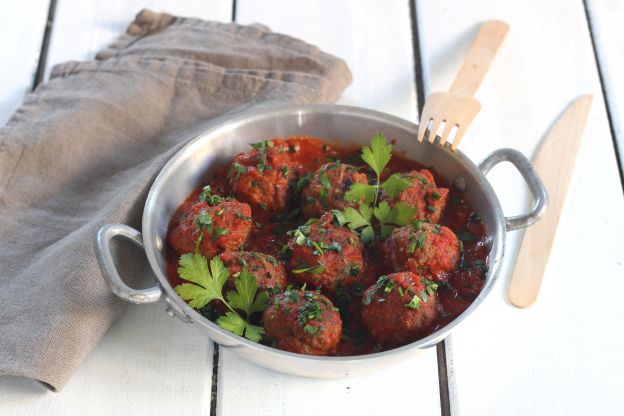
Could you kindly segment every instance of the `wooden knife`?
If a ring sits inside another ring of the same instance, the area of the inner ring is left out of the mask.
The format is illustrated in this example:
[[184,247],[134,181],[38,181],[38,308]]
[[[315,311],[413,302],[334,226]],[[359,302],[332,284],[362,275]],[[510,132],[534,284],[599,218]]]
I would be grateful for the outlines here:
[[526,230],[521,245],[515,268],[509,285],[508,296],[510,302],[517,307],[525,308],[533,304],[538,295],[546,267],[575,162],[591,106],[592,96],[586,95],[575,99],[568,107],[550,130],[538,148],[533,160],[533,166],[538,172],[549,194],[549,208],[541,220]]

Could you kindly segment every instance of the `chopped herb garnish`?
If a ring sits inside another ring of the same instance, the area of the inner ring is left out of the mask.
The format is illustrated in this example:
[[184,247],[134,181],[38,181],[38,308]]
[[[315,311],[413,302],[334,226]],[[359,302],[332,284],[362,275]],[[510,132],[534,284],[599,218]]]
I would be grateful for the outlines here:
[[236,162],[235,161],[232,165],[232,167],[236,172],[236,179],[238,179],[240,175],[247,172],[247,167],[240,164]]
[[410,302],[404,305],[406,307],[417,310],[420,308],[421,300],[418,296],[419,295],[414,295],[410,301]]
[[303,328],[305,333],[312,335],[316,334],[318,332],[319,328],[319,327],[306,324]]
[[218,227],[215,227],[213,237],[212,235],[212,240],[215,240],[222,236],[226,235],[230,232],[228,231],[230,230],[222,228]]
[[222,196],[212,194],[211,187],[208,185],[203,188],[199,198],[202,202],[206,202],[211,206],[213,206],[225,200],[225,198],[221,197]]
[[325,269],[326,268],[322,265],[320,264],[315,266],[292,270],[292,273],[299,274],[306,273],[310,273],[314,275],[316,275],[324,271]]
[[387,275],[384,275],[379,277],[376,283],[367,291],[366,295],[362,300],[365,305],[369,305],[372,301],[374,297],[374,296],[386,283],[389,279]]

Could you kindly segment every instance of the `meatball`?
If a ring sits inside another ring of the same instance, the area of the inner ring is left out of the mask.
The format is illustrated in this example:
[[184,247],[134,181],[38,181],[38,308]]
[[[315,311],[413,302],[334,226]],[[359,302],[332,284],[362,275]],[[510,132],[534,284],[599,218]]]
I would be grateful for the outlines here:
[[337,151],[320,140],[307,137],[292,137],[286,140],[289,147],[289,152],[292,158],[294,169],[297,175],[302,175],[307,172],[315,171],[326,161],[328,157],[333,158],[339,157]]
[[288,242],[289,257],[287,268],[293,279],[312,288],[320,288],[331,293],[338,285],[348,287],[360,281],[364,275],[364,264],[363,247],[357,235],[347,228],[338,226],[332,224],[333,213],[326,213],[316,222],[302,226],[288,233],[293,237]]
[[233,194],[240,200],[249,204],[255,209],[260,209],[271,212],[275,212],[286,209],[291,196],[289,182],[296,177],[289,145],[285,140],[272,140],[253,145],[252,151],[239,154],[234,158],[228,170],[227,178]]
[[233,289],[235,278],[245,267],[255,278],[260,291],[272,288],[286,288],[286,276],[283,264],[270,255],[255,252],[239,251],[226,251],[218,255],[223,263],[228,269],[230,273],[230,278],[226,284],[228,288]]
[[449,189],[436,187],[433,175],[430,171],[424,169],[419,171],[412,171],[403,176],[412,179],[412,184],[406,189],[400,192],[399,196],[395,202],[399,202],[417,209],[413,220],[424,220],[433,223],[438,223],[440,220],[447,201]]
[[245,244],[251,230],[251,209],[249,205],[235,200],[223,200],[212,205],[204,201],[193,204],[188,204],[177,221],[173,224],[173,228],[169,236],[169,241],[174,250],[179,254],[192,253],[198,250],[204,256],[211,258],[223,250],[237,250]]
[[436,284],[426,280],[411,272],[402,272],[380,277],[376,283],[365,291],[363,297],[362,320],[363,324],[371,338],[377,342],[387,347],[399,346],[411,342],[424,335],[426,331],[436,317],[437,311]]
[[310,182],[301,192],[301,209],[305,216],[310,217],[319,217],[325,212],[331,209],[343,209],[347,207],[356,207],[359,203],[344,201],[344,194],[349,190],[352,184],[357,183],[368,184],[368,177],[363,173],[358,172],[357,168],[351,165],[343,164],[339,161],[324,164],[315,172]]
[[288,290],[270,298],[268,306],[263,315],[263,319],[266,335],[275,339],[277,348],[292,352],[313,355],[327,355],[335,352],[342,333],[342,323],[340,315],[329,299],[315,291]]
[[398,272],[408,270],[418,274],[424,274],[436,281],[443,281],[448,278],[448,274],[456,268],[461,254],[460,242],[456,235],[447,227],[417,221],[412,225],[395,228],[390,236],[384,243],[383,248],[386,260],[393,270]]

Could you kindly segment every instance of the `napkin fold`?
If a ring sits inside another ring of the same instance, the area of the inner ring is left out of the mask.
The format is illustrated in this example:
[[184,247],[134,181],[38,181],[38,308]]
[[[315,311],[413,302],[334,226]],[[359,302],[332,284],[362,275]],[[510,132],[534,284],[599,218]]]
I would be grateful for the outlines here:
[[[170,157],[191,138],[200,133],[214,117],[253,106],[280,103],[334,103],[352,79],[345,62],[301,41],[272,31],[261,25],[243,26],[176,17],[145,10],[138,14],[124,35],[89,62],[67,62],[54,67],[49,80],[34,91],[0,131],[0,374],[20,375],[39,380],[54,390],[61,389],[122,310],[122,302],[109,291],[102,277],[94,253],[95,232],[105,223],[126,223],[139,229],[144,200],[155,176]],[[131,276],[137,265],[136,255],[119,258],[119,268]]]

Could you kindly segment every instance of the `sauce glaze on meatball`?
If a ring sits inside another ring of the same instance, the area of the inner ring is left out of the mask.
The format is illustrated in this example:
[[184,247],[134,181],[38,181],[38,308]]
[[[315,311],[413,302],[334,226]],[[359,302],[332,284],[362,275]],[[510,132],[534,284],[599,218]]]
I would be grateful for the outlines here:
[[324,164],[314,173],[309,184],[301,191],[301,209],[306,217],[319,217],[325,212],[331,209],[343,209],[347,207],[357,207],[358,203],[354,202],[345,201],[344,197],[345,193],[349,190],[352,184],[357,183],[368,184],[368,178],[364,173],[360,173],[354,166],[335,161],[335,162]]
[[302,226],[290,232],[292,236],[288,243],[289,254],[290,258],[287,264],[287,268],[293,280],[314,289],[320,288],[331,293],[338,284],[347,287],[361,280],[364,274],[364,262],[363,247],[357,235],[347,228],[332,224],[333,214],[329,212],[323,215],[318,221],[311,224]]
[[441,188],[436,186],[433,175],[429,170],[424,169],[419,171],[412,171],[403,176],[412,179],[412,184],[406,189],[400,192],[399,196],[396,202],[401,202],[406,205],[416,208],[417,210],[414,216],[414,220],[424,220],[433,223],[439,223],[447,201],[449,190],[446,188]]
[[436,285],[411,272],[401,272],[380,277],[376,283],[365,291],[363,297],[362,322],[368,333],[375,341],[387,347],[406,344],[415,340],[426,331],[437,315],[437,300],[435,291]]
[[270,298],[268,306],[263,315],[263,320],[267,336],[275,340],[277,348],[287,351],[298,353],[314,355],[327,355],[335,352],[342,333],[342,321],[338,311],[326,297],[315,291],[305,291],[289,289]]
[[454,233],[447,227],[417,221],[415,224],[394,229],[389,237],[384,243],[383,248],[387,262],[396,272],[408,270],[418,274],[423,274],[436,281],[444,281],[448,278],[448,274],[455,269],[460,259],[461,253],[460,241]]
[[231,163],[227,176],[231,190],[236,198],[249,204],[255,209],[260,209],[271,212],[275,212],[285,209],[291,196],[289,182],[295,178],[295,171],[293,165],[292,154],[293,150],[285,140],[270,140],[258,144],[250,151],[238,154]]
[[173,228],[169,236],[169,241],[174,250],[179,254],[193,253],[198,249],[201,254],[210,259],[223,250],[237,250],[245,244],[251,230],[251,207],[247,204],[232,199],[219,202],[212,205],[204,201],[186,205],[181,213],[177,222],[172,224]]
[[269,289],[282,288],[286,288],[286,276],[283,264],[272,256],[263,253],[244,251],[225,251],[218,256],[230,272],[230,276],[226,285],[233,290],[236,276],[245,268],[253,275],[256,280],[259,291]]

